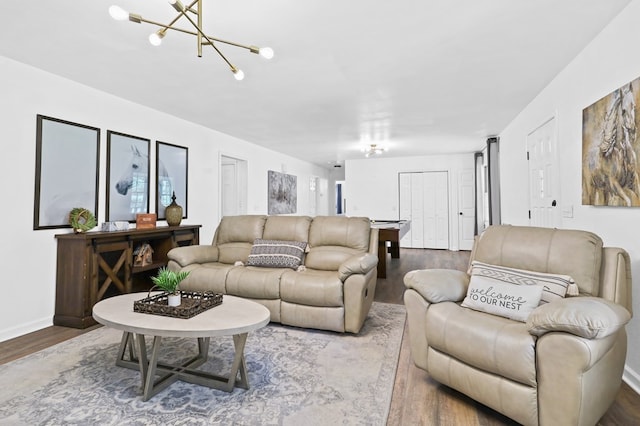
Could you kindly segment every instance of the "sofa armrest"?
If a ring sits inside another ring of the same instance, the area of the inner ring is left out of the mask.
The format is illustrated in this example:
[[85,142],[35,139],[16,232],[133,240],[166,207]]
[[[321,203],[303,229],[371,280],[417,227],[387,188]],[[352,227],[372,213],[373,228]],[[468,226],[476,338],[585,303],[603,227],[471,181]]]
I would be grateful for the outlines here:
[[550,332],[564,332],[588,339],[599,339],[614,334],[628,323],[631,318],[630,314],[624,307],[601,298],[586,297],[571,297],[551,302],[538,307],[530,315],[526,323],[529,333],[536,336],[541,336]]
[[218,247],[210,245],[193,245],[191,246],[177,247],[170,250],[167,255],[168,259],[177,262],[182,268],[190,264],[199,263],[197,264],[212,262],[216,262],[218,259]]
[[365,274],[372,270],[377,264],[378,260],[377,256],[369,253],[354,256],[348,259],[340,265],[338,271],[339,279],[343,282],[350,276],[356,274]]
[[429,269],[425,270],[416,270],[408,272],[404,277],[404,283],[406,288],[413,289],[417,292],[426,300],[431,303],[450,302],[458,302],[464,299],[466,295],[470,277],[464,272],[456,270],[442,269]]

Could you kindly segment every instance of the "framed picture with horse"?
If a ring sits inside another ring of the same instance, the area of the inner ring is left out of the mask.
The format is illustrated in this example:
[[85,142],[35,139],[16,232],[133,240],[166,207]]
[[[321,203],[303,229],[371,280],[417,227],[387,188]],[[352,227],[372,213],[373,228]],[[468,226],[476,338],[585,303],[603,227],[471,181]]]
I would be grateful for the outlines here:
[[106,174],[107,186],[106,221],[125,221],[134,222],[138,213],[149,213],[149,183],[150,167],[149,162],[150,140],[109,130],[107,134],[107,165]]
[[183,215],[183,219],[187,218],[188,182],[188,148],[163,142],[156,141],[156,210],[159,221],[166,219],[165,208],[171,204],[174,194],[176,204],[182,207]]
[[37,119],[36,148],[36,166],[33,229],[69,228],[69,214],[73,208],[85,208],[97,216],[98,208],[98,179],[100,143],[100,129],[38,114]]

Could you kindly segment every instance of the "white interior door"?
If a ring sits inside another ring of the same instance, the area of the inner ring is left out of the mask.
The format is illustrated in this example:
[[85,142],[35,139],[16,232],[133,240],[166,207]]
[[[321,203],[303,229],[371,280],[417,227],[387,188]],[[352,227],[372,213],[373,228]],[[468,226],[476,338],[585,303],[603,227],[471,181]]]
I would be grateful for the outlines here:
[[229,216],[246,214],[247,198],[247,161],[224,156],[220,156],[220,204],[221,216]]
[[552,118],[536,129],[527,136],[527,142],[530,185],[530,225],[544,227],[558,227],[560,223],[558,200],[559,187],[556,158],[556,119]]
[[459,240],[459,250],[471,250],[473,246],[476,220],[475,217],[475,174],[473,169],[466,169],[458,172],[458,199],[459,215],[458,222],[459,232],[458,236]]

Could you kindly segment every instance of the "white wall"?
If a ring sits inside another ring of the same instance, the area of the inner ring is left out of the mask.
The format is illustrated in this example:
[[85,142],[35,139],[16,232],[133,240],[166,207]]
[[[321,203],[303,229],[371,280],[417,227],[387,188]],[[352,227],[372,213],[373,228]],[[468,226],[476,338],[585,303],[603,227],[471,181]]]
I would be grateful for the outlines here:
[[[247,160],[249,170],[248,213],[267,214],[267,169],[280,171],[283,167],[298,178],[298,214],[309,214],[309,180],[313,175],[328,180],[328,170],[124,100],[5,58],[0,56],[0,141],[2,148],[0,159],[0,178],[2,182],[0,217],[4,226],[0,251],[0,265],[7,278],[0,285],[5,300],[0,311],[0,341],[51,325],[54,312],[56,260],[56,234],[70,231],[66,229],[33,231],[35,171],[36,115],[40,114],[101,128],[101,159],[98,222],[104,222],[105,216],[106,130],[112,130],[151,139],[153,155],[156,140],[189,147],[189,194],[187,224],[202,224],[200,237],[202,243],[210,242],[219,219],[219,152]],[[150,205],[153,212],[156,193],[152,189]],[[151,155],[152,179],[154,175],[155,156]]]
[[[386,158],[368,158],[357,160],[346,160],[345,165],[345,196],[347,200],[347,216],[363,216],[378,220],[397,220],[399,216],[399,191],[398,172],[449,171],[449,207],[450,217],[449,238],[451,250],[458,250],[458,172],[464,169],[474,169],[474,153],[442,156],[425,156]],[[479,141],[480,147],[483,142]]]
[[601,236],[606,246],[617,246],[625,248],[630,254],[634,279],[633,295],[635,316],[628,327],[629,341],[625,378],[636,390],[640,390],[640,284],[640,234],[639,230],[640,208],[634,208],[581,206],[582,110],[624,84],[640,77],[640,56],[635,51],[635,44],[640,38],[640,27],[636,24],[640,16],[640,1],[635,0],[617,17],[514,119],[500,135],[502,216],[502,222],[517,225],[528,225],[528,167],[525,154],[527,134],[553,116],[557,116],[560,189],[559,208],[573,206],[573,218],[563,218],[561,228],[589,230]]

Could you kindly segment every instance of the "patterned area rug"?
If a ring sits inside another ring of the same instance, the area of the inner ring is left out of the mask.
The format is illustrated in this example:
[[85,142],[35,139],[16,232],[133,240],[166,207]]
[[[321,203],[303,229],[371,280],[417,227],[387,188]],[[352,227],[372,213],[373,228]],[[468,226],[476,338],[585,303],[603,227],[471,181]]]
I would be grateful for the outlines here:
[[[250,390],[236,389],[230,393],[178,381],[146,402],[141,400],[141,380],[138,371],[115,366],[115,360],[121,335],[118,331],[104,327],[7,364],[0,366],[0,424],[19,425],[204,425],[385,425],[388,414],[405,319],[405,308],[399,305],[374,303],[364,327],[358,335],[308,330],[271,324],[249,335],[245,350]],[[202,368],[208,371],[229,372],[233,351],[231,337],[211,339],[210,358]],[[196,351],[195,339],[167,339],[164,352],[160,359],[186,359]]]

